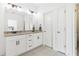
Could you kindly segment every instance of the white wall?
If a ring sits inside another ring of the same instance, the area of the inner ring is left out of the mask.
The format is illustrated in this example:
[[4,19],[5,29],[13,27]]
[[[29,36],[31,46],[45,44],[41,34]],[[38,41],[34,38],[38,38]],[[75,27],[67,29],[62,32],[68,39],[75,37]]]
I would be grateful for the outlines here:
[[4,9],[2,4],[0,2],[0,55],[4,55],[6,50],[5,49],[5,45],[4,32]]
[[42,13],[38,13],[38,12],[34,14],[30,14],[26,13],[25,18],[25,30],[32,30],[33,25],[34,25],[36,30],[39,30],[40,23],[41,24],[43,28],[43,14]]
[[29,14],[24,14],[26,15],[25,18],[25,30],[30,30],[30,25]]

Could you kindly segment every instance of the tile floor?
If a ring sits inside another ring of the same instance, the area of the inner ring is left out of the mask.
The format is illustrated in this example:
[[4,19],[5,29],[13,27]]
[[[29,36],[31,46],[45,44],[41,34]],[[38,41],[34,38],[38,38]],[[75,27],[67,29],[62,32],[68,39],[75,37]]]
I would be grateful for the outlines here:
[[41,46],[39,47],[34,49],[21,55],[22,56],[66,56],[64,54],[53,50],[51,48],[43,46]]

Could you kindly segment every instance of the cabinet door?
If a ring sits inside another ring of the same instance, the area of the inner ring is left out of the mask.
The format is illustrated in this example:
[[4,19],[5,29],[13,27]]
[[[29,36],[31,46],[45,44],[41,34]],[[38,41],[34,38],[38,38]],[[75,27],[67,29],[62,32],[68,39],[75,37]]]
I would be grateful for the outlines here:
[[36,33],[38,34],[34,34],[33,39],[33,44],[34,48],[40,46],[38,45],[42,45],[42,33]]
[[26,47],[25,44],[26,46],[25,42],[26,44],[25,40],[25,36],[21,36],[23,35],[19,36],[9,37],[7,37],[6,44],[6,55],[20,55],[20,54],[25,52],[26,51]]
[[38,34],[34,34],[33,37],[33,46],[34,48],[38,46],[39,42],[38,44],[37,35]]
[[42,45],[42,33],[38,33],[37,36],[37,43],[39,45],[37,46]]
[[17,50],[17,55],[18,55],[25,52],[26,50],[26,45],[25,47],[26,44],[25,39],[25,35],[20,35],[22,36],[17,36],[16,44]]
[[10,56],[11,54],[11,56],[16,55],[17,55],[17,52],[16,41],[15,37],[7,37],[6,42],[6,55]]

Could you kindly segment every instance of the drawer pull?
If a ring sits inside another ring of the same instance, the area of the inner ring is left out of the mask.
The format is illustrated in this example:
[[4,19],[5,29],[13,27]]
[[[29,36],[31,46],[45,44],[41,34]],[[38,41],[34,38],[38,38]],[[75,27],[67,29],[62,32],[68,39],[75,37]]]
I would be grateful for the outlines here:
[[32,45],[28,46],[31,47],[32,47]]
[[31,41],[30,39],[29,41]]
[[19,45],[20,43],[20,41],[16,41],[16,45]]

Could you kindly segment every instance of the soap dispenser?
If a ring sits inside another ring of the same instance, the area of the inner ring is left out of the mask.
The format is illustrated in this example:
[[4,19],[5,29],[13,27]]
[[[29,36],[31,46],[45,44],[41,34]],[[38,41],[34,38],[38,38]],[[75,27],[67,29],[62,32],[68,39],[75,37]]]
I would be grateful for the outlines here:
[[32,31],[33,33],[35,30],[35,26],[33,24]]
[[42,31],[42,27],[40,23],[39,30],[40,31]]

